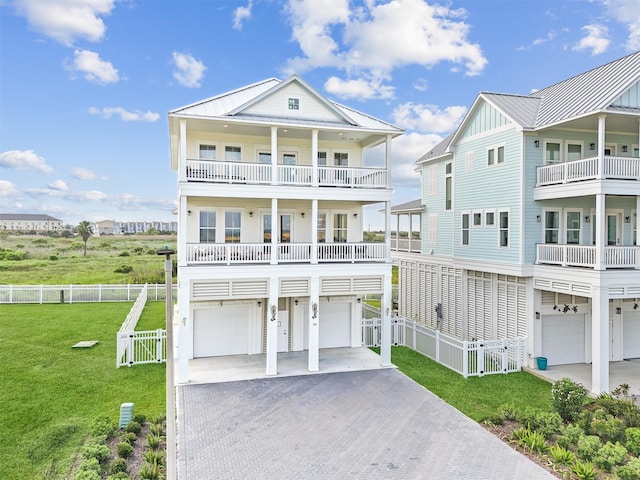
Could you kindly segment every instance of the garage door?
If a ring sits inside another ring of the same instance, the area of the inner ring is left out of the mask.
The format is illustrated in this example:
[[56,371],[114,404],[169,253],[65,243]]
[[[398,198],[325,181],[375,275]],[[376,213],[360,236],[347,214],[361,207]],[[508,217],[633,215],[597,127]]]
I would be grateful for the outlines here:
[[624,311],[623,328],[623,358],[640,358],[640,311]]
[[576,363],[585,363],[585,324],[584,315],[580,314],[564,314],[562,315],[545,315],[542,319],[542,356],[547,357],[549,365],[556,365]]
[[319,348],[349,347],[351,343],[351,304],[342,302],[331,302],[327,303],[322,303],[320,307],[319,338]]
[[194,344],[194,358],[205,357],[244,354],[248,354],[249,334],[249,305],[225,305],[194,310],[193,340]]

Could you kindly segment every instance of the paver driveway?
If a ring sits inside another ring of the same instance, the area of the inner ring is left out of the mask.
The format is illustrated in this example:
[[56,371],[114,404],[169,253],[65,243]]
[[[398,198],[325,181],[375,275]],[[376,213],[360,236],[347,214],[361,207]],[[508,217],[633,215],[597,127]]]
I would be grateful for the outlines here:
[[285,479],[525,479],[530,480],[555,478],[543,469],[512,449],[480,426],[395,369],[376,370],[181,386],[178,395],[178,480]]

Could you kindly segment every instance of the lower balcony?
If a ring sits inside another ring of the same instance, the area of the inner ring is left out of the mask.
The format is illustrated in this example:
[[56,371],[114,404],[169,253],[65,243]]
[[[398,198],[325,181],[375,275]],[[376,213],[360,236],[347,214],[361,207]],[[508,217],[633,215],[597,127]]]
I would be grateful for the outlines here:
[[[537,248],[536,263],[541,264],[558,265],[562,266],[596,268],[596,246],[576,245],[544,244],[538,244]],[[623,268],[632,269],[640,269],[640,246],[605,246],[604,251],[603,266],[607,269]]]
[[187,244],[186,253],[186,264],[221,264],[228,265],[232,264],[261,263],[265,264],[276,263],[328,263],[386,262],[386,245],[382,243],[323,243],[314,245],[310,243],[278,243],[274,249],[272,245],[267,243],[250,244],[244,243],[209,244],[197,243]]

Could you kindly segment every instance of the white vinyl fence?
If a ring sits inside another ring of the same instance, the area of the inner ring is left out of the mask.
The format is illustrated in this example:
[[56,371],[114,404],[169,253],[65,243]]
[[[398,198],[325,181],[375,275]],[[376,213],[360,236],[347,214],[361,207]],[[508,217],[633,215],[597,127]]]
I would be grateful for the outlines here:
[[139,295],[122,325],[117,334],[117,368],[124,366],[131,366],[135,364],[154,363],[166,362],[166,330],[160,329],[149,331],[135,331],[135,328],[144,308],[148,298],[148,288],[145,284]]
[[[145,285],[137,284],[114,284],[112,285],[0,285],[0,304],[29,303],[69,303],[92,302],[125,302],[134,301],[140,294]],[[146,287],[149,301],[163,301],[166,297],[166,284],[151,284]]]
[[[393,316],[391,326],[391,344],[407,346],[420,353],[457,372],[465,377],[514,372],[520,371],[525,364],[526,346],[526,338],[522,337],[510,339],[465,341],[447,335],[399,316]],[[367,318],[364,314],[362,324],[362,337],[363,345],[370,347],[380,345],[381,337],[381,318]]]

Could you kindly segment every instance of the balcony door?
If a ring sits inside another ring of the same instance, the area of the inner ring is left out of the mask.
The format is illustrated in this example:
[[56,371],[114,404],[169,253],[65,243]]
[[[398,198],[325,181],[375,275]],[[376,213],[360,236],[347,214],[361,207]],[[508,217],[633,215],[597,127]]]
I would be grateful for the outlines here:
[[[622,215],[621,213],[611,212],[607,212],[606,217],[606,228],[605,237],[606,245],[616,245],[620,244],[621,233]],[[592,214],[592,244],[596,245],[596,216]]]
[[[278,226],[277,235],[278,243],[291,243],[292,233],[292,221],[293,215],[290,213],[286,213],[278,215]],[[271,214],[263,214],[262,229],[264,243],[270,243],[272,234],[272,218]]]

